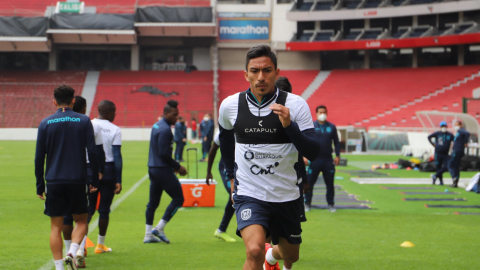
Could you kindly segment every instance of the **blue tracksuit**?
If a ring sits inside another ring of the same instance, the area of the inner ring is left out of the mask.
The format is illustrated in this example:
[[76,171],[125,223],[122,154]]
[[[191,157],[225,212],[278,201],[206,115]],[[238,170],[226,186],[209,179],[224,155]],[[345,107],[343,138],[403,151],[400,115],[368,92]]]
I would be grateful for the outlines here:
[[212,119],[211,119],[207,121],[203,120],[200,125],[200,131],[202,139],[203,158],[205,158],[209,151],[210,150],[214,134],[214,124]]
[[187,138],[186,137],[186,132],[187,128],[186,127],[183,123],[179,122],[178,121],[175,125],[175,128],[174,139],[176,146],[175,153],[175,157],[176,161],[183,160],[183,151],[184,147],[187,143],[182,140]]
[[180,207],[183,205],[184,199],[181,186],[174,172],[180,168],[180,164],[172,158],[173,145],[174,137],[171,131],[169,123],[164,118],[153,125],[150,141],[149,159],[148,163],[150,182],[150,198],[147,205],[146,216],[146,224],[151,225],[153,224],[154,216],[155,212],[159,205],[162,193],[164,191],[171,196],[172,200],[166,210],[162,219],[169,221]]
[[468,142],[469,137],[470,133],[463,129],[459,129],[456,134],[454,138],[453,148],[452,151],[451,160],[449,166],[449,170],[451,175],[453,179],[459,179],[460,177],[460,163],[463,156],[464,156],[465,146]]
[[[340,144],[337,132],[336,126],[328,121],[321,125],[318,121],[314,121],[314,126],[318,141],[320,145],[320,150],[316,159],[312,161],[309,167],[308,181],[313,190],[313,188],[321,171],[327,188],[326,198],[328,205],[334,205],[334,197],[335,193],[334,188],[335,167],[333,163],[332,152],[333,154],[332,141],[335,148],[335,153],[337,157],[340,157]],[[313,192],[305,193],[305,204],[311,204]]]
[[[39,195],[45,193],[45,179],[48,185],[55,184],[87,184],[87,177],[86,148],[93,173],[90,184],[95,187],[98,187],[98,176],[99,168],[94,135],[92,123],[87,116],[75,112],[69,108],[58,109],[56,113],[47,117],[41,121],[38,129],[36,150],[35,157],[35,171],[37,191]],[[46,157],[46,167],[44,175],[44,167]]]
[[[454,135],[449,132],[444,132],[439,131],[429,134],[428,139],[431,144],[435,146],[435,159],[436,167],[437,173],[436,171],[435,177],[439,179],[443,185],[443,173],[448,171],[448,166],[450,158],[448,154],[452,143],[454,139]],[[432,138],[435,138],[435,143],[432,142]]]

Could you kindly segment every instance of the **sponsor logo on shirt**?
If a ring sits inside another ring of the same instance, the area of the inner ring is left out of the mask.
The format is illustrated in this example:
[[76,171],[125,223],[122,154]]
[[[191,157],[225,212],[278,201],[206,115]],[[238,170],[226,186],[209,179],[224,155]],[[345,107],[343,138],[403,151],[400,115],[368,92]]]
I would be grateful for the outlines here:
[[72,117],[71,117],[65,116],[67,117],[63,117],[51,119],[47,121],[47,125],[48,124],[63,122],[80,122],[81,120],[80,118]]
[[103,131],[101,132],[110,133],[110,131],[111,130],[107,129],[102,128],[101,130]]
[[246,151],[244,155],[244,158],[248,161],[255,159],[278,159],[283,158],[283,156],[270,153],[271,152],[266,153],[249,151]]
[[275,128],[245,128],[245,133],[276,133],[277,129]]
[[297,235],[292,235],[294,234],[290,235],[290,237],[295,238],[300,238],[301,236],[301,234]]
[[279,162],[275,162],[275,164],[269,165],[265,167],[267,168],[262,168],[257,165],[252,165],[250,168],[251,173],[255,175],[262,175],[275,174],[274,168],[279,166]]
[[241,211],[241,216],[242,220],[248,220],[251,216],[251,209],[245,209]]

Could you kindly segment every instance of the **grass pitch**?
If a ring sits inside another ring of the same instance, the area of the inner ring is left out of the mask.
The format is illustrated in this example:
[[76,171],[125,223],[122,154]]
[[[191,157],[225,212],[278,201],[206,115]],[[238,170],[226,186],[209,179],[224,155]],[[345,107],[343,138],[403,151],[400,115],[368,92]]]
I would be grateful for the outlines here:
[[[334,214],[323,210],[313,210],[307,214],[308,221],[303,224],[303,242],[300,253],[300,261],[294,265],[294,269],[474,269],[480,268],[480,263],[477,259],[479,250],[480,216],[454,215],[455,209],[433,209],[424,207],[425,202],[406,202],[401,200],[405,195],[398,194],[398,190],[382,190],[379,185],[360,185],[350,181],[347,173],[336,173],[344,180],[335,180],[347,191],[374,202],[372,210],[340,210]],[[90,247],[86,267],[93,269],[241,269],[245,256],[243,242],[236,235],[237,243],[226,243],[213,237],[213,232],[219,225],[228,196],[220,182],[217,187],[215,208],[186,208],[178,212],[167,227],[166,232],[172,243],[146,244],[142,242],[145,229],[145,210],[148,199],[149,180],[146,180],[111,213],[110,225],[105,243],[113,249],[112,253],[96,255]],[[49,218],[43,215],[43,202],[36,197],[33,162],[35,142],[0,141],[0,241],[2,248],[0,254],[0,269],[40,269],[51,257],[48,241],[50,224]],[[127,192],[132,186],[147,174],[148,142],[125,142],[122,150],[124,159],[123,193]],[[345,156],[351,161],[373,161],[379,163],[397,161],[398,156]],[[450,203],[467,205],[480,204],[480,195],[454,189],[469,201]],[[427,173],[387,170],[385,172],[397,177],[429,177]],[[155,224],[160,219],[170,199],[165,193],[155,217]],[[207,163],[200,163],[199,178],[204,177]],[[235,236],[235,220],[231,221],[228,231],[231,236]],[[412,248],[401,248],[400,243],[410,241],[416,245]],[[96,243],[98,229],[88,235]],[[220,179],[217,169],[213,169],[215,179]],[[479,209],[462,209],[469,212],[480,212]],[[435,186],[435,191],[443,191],[445,187]],[[468,177],[474,173],[462,173],[462,177]],[[360,169],[350,165],[347,169]],[[194,171],[193,162],[189,168]]]

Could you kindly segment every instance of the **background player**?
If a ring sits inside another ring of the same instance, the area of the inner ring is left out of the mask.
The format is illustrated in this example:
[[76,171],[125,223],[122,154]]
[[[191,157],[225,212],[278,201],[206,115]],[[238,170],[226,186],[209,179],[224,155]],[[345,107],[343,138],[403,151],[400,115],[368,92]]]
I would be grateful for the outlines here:
[[[98,155],[99,169],[99,178],[100,180],[104,171],[105,163],[105,153],[103,149],[103,143],[102,136],[100,128],[96,123],[92,122],[94,133],[97,155]],[[73,229],[73,218],[71,214],[64,216],[63,229],[63,234],[67,253],[71,243],[71,236]],[[85,268],[86,266],[85,260],[86,254],[86,248],[85,248],[88,231],[88,226],[87,228],[87,232],[85,236],[80,245],[76,255],[76,262],[78,268]],[[73,111],[82,114],[86,115],[86,101],[83,97],[79,96],[75,96],[75,102],[73,106]],[[87,177],[91,177],[91,170],[90,172],[90,176],[87,175]],[[89,166],[87,163],[87,169]],[[88,158],[87,161],[88,164]]]
[[178,119],[177,123],[175,123],[175,127],[174,132],[175,130],[174,136],[174,140],[176,145],[175,154],[175,160],[178,162],[184,162],[183,157],[183,152],[187,139],[187,133],[186,135],[187,128],[185,124],[185,120],[181,115]]
[[449,170],[453,181],[452,187],[458,187],[458,184],[460,176],[460,166],[461,160],[465,153],[465,149],[468,145],[468,141],[470,133],[463,129],[463,125],[462,121],[458,120],[455,122],[454,129],[456,130],[456,134],[454,138],[452,153],[449,166]]
[[205,114],[204,118],[200,124],[200,130],[202,142],[202,149],[203,155],[201,160],[199,161],[204,162],[207,155],[211,147],[212,142],[214,134],[214,124],[212,119],[211,118],[210,114],[206,113],[208,114]]
[[[315,130],[320,146],[320,150],[316,159],[311,162],[309,168],[308,180],[311,190],[305,194],[305,211],[310,211],[313,192],[312,190],[318,178],[320,171],[322,173],[326,187],[326,198],[328,205],[328,210],[331,212],[336,212],[334,205],[334,201],[335,191],[334,186],[335,166],[338,166],[340,159],[340,144],[337,132],[336,126],[330,122],[326,121],[327,117],[327,107],[321,105],[316,108],[317,119],[314,123]],[[336,158],[332,159],[332,142],[335,147]]]
[[[319,150],[308,105],[301,97],[276,89],[275,82],[279,74],[276,56],[267,45],[253,46],[247,53],[245,78],[250,84],[250,89],[245,92],[233,95],[225,99],[220,106],[219,118],[220,132],[220,145],[225,164],[227,175],[233,181],[234,173],[236,167],[233,197],[238,226],[237,234],[243,238],[247,256],[243,269],[279,269],[277,260],[284,260],[284,269],[290,269],[299,256],[299,246],[301,242],[301,234],[298,180],[299,173],[295,165],[298,161],[298,152],[313,160]],[[265,244],[265,238],[272,234],[273,249],[269,244]]]
[[[178,102],[171,100],[164,106],[164,115],[163,119],[154,124],[152,129],[150,143],[148,167],[149,167],[150,187],[150,197],[146,211],[146,231],[144,239],[144,243],[155,243],[163,241],[167,243],[171,243],[165,234],[164,228],[177,211],[183,205],[184,199],[183,192],[179,181],[175,174],[177,173],[183,176],[187,174],[187,170],[172,158],[173,142],[173,135],[170,127],[176,123],[178,115]],[[158,207],[164,190],[172,199],[162,218],[156,227],[152,229],[155,211]]]
[[[446,121],[442,121],[440,124],[441,131],[438,131],[431,134],[428,137],[429,142],[435,147],[435,162],[437,171],[436,174],[432,174],[433,185],[435,185],[436,179],[438,178],[441,186],[443,183],[443,173],[448,171],[449,157],[449,151],[451,147],[451,143],[452,143],[454,139],[454,135],[447,131],[448,126]],[[435,138],[435,142],[431,142],[433,138]]]
[[[233,207],[233,203],[231,199],[231,186],[230,179],[226,176],[225,171],[225,167],[223,162],[223,158],[221,158],[218,164],[219,173],[222,179],[223,184],[229,195],[229,198],[225,207],[224,214],[222,220],[218,229],[214,231],[214,236],[227,242],[236,242],[236,240],[226,233],[227,228],[233,215],[235,211]],[[214,137],[212,146],[209,152],[208,159],[207,172],[206,181],[207,185],[210,185],[210,181],[214,179],[211,171],[213,163],[220,145],[219,135],[217,133]]]
[[100,200],[98,209],[99,215],[98,227],[99,229],[98,241],[95,250],[96,254],[107,252],[111,252],[112,249],[105,246],[105,238],[109,223],[110,208],[115,194],[120,194],[122,187],[122,176],[123,160],[121,152],[121,132],[120,128],[113,124],[116,114],[116,107],[114,103],[107,100],[102,100],[98,106],[98,117],[91,122],[99,126],[103,137],[103,146],[106,158],[104,175],[99,183],[98,191],[89,194],[89,214],[88,221],[90,222],[96,210],[97,202],[100,192]]
[[[93,173],[90,184],[90,191],[95,191],[98,184],[98,165],[93,128],[90,120],[87,116],[76,113],[72,110],[75,100],[74,96],[75,90],[69,86],[63,85],[54,89],[54,103],[57,108],[57,112],[50,116],[43,119],[39,126],[38,131],[35,158],[35,169],[37,196],[41,199],[46,200],[44,213],[50,217],[51,222],[50,246],[53,255],[56,269],[64,269],[62,257],[62,250],[63,244],[61,236],[64,216],[68,214],[73,215],[76,225],[72,233],[72,243],[64,261],[70,269],[77,269],[73,255],[76,254],[80,243],[86,234],[87,226],[87,201],[86,148]],[[45,156],[46,156],[46,168],[44,172]],[[45,186],[45,179],[48,184]]]

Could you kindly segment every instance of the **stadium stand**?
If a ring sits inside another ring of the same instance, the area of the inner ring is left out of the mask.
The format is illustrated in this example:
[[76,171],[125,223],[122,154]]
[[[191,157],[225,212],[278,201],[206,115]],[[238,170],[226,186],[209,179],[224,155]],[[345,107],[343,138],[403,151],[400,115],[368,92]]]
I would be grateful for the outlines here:
[[163,115],[163,108],[168,100],[173,99],[178,101],[180,114],[188,120],[192,117],[203,117],[203,113],[212,113],[213,103],[213,84],[212,86],[213,74],[211,71],[195,71],[191,73],[186,73],[182,71],[141,71],[137,72],[127,71],[101,71],[99,81],[90,117],[93,118],[97,116],[97,106],[100,101],[106,99],[110,100],[116,104],[117,110],[117,115],[115,121],[117,125],[131,127],[152,126],[157,120],[158,116]]
[[21,71],[17,72],[9,71],[2,71],[0,74],[0,107],[2,110],[0,114],[0,127],[37,127],[41,120],[55,111],[55,108],[52,102],[53,98],[53,89],[57,86],[63,84],[71,85],[76,91],[76,95],[81,95],[82,90],[85,79],[86,72],[57,71],[58,72],[29,72]]
[[[470,77],[480,71],[480,65],[458,67],[431,67],[414,69],[410,68],[365,70],[333,70],[330,75],[308,100],[309,105],[313,116],[315,112],[315,107],[322,103],[328,107],[330,120],[340,126],[353,125],[369,127],[386,125],[391,126],[393,121],[394,125],[412,126],[420,126],[419,121],[410,121],[417,110],[444,110],[445,106],[450,111],[460,111],[462,97],[472,97],[471,90],[480,87],[480,79],[474,76],[472,80],[456,85],[458,81],[462,82],[466,78]],[[453,83],[453,89],[441,91],[444,87],[448,88]]]

